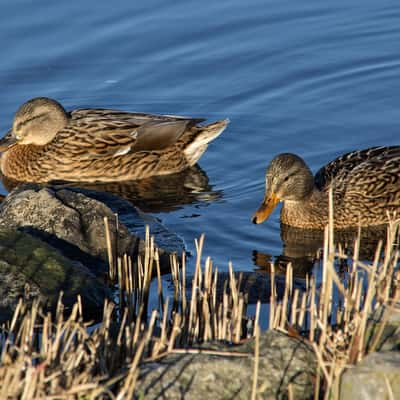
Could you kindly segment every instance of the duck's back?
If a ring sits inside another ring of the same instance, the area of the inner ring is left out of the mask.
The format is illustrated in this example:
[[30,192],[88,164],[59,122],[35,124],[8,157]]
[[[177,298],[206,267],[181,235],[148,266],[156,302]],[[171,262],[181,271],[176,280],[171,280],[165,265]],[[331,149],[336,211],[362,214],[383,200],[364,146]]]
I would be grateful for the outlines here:
[[[400,171],[400,146],[382,146],[380,147],[374,147],[362,150],[347,153],[333,160],[318,170],[315,176],[315,183],[319,190],[323,190],[327,189],[333,180],[346,182],[353,177],[366,177],[372,173],[375,177],[378,172],[382,172],[389,166],[389,173],[393,173],[395,177]],[[361,171],[365,168],[365,172]]]
[[338,216],[345,222],[347,218],[361,221],[363,225],[375,225],[386,222],[387,218],[386,211],[400,211],[400,146],[391,146],[389,147],[376,147],[348,153],[332,161],[319,170],[315,176],[315,184],[320,190],[326,191],[332,186],[334,193],[334,199]]

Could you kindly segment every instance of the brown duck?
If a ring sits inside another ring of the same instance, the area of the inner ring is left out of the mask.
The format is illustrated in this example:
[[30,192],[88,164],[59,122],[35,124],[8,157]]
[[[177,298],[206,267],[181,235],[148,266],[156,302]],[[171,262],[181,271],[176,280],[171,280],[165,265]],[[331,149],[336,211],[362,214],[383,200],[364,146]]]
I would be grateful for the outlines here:
[[195,164],[206,150],[209,143],[225,130],[229,120],[223,120],[207,125],[198,125],[204,119],[136,113],[107,109],[79,109],[68,112],[54,99],[39,97],[28,101],[19,108],[15,115],[12,128],[0,142],[1,160],[1,171],[6,177],[23,182],[47,182],[56,180],[71,181],[102,182],[134,180],[179,172]]
[[334,222],[335,228],[343,228],[381,225],[388,222],[388,213],[396,213],[400,218],[400,145],[390,147],[375,147],[359,151],[350,152],[332,161],[320,169],[314,177],[303,159],[294,154],[286,153],[276,156],[269,165],[266,172],[266,189],[264,201],[253,217],[253,222],[257,224],[261,223],[268,218],[272,211],[279,202],[283,202],[281,213],[281,223],[298,228],[323,229],[328,222],[328,194],[331,187],[333,192]]

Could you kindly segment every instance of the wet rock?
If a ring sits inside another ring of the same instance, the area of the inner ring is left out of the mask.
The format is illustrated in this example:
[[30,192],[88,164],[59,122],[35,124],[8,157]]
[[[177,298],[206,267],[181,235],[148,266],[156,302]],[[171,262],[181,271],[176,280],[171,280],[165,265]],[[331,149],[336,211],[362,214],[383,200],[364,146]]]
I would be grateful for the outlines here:
[[27,233],[11,229],[0,228],[0,323],[10,318],[20,298],[23,298],[28,305],[36,298],[40,299],[42,304],[50,308],[55,306],[62,290],[63,294],[63,303],[68,308],[74,304],[79,293],[81,295],[85,316],[91,318],[101,311],[105,297],[110,295],[108,289],[84,266],[80,263],[72,261],[63,256],[54,248]]
[[[112,246],[117,249],[118,255],[129,254],[135,260],[137,255],[144,252],[144,242],[138,236],[132,235],[123,223],[119,223],[117,234],[115,213],[104,203],[90,196],[88,191],[83,193],[76,189],[70,189],[62,187],[45,187],[35,184],[30,185],[23,185],[13,190],[6,198],[2,204],[0,211],[0,227],[17,228],[39,238],[57,249],[64,255],[69,258],[83,263],[98,275],[104,274],[107,270],[108,261],[106,237],[104,223],[104,217],[108,217]],[[169,257],[160,249],[162,263],[166,266]],[[135,208],[131,207],[132,215]],[[142,228],[145,224],[142,218]]]
[[341,385],[341,394],[340,399],[345,400],[350,400],[400,399],[400,352],[391,352],[370,353],[356,367],[347,369],[342,376]]
[[[111,210],[101,203],[91,200],[82,194],[71,192],[67,190],[57,190],[36,185],[25,185],[16,189],[7,196],[2,205],[0,216],[0,226],[20,229],[43,240],[59,250],[69,258],[83,262],[89,267],[99,272],[106,272],[107,252],[103,217],[107,216],[110,220],[110,224],[114,224],[115,218]],[[120,252],[128,251],[131,239],[129,233],[125,227],[121,227],[118,243]],[[115,233],[115,225],[111,225],[111,231]],[[116,238],[112,237],[115,244]]]
[[119,221],[123,223],[126,226],[130,233],[144,240],[145,236],[146,226],[149,226],[151,235],[153,236],[158,247],[170,253],[176,252],[175,253],[180,254],[186,249],[183,240],[175,233],[169,230],[156,218],[143,212],[134,206],[128,201],[115,195],[105,192],[101,192],[94,190],[89,190],[79,189],[79,192],[91,198],[106,204],[113,212],[118,214]]
[[[142,367],[137,386],[139,390],[139,396],[148,399],[176,399],[180,398],[195,399],[203,399],[211,397],[215,399],[251,399],[254,363],[254,339],[242,345],[230,346],[222,343],[206,344],[202,347],[205,353],[195,354],[170,354],[159,362],[146,365]],[[316,370],[316,363],[313,351],[307,345],[296,339],[275,331],[268,331],[260,336],[260,349],[258,383],[258,398],[268,399],[273,398],[287,398],[288,385],[291,384],[295,399],[310,399],[313,393],[312,380]],[[243,352],[249,355],[245,357],[241,357],[207,354],[206,349],[230,352]]]
[[[139,236],[144,236],[145,226],[148,223],[172,243],[177,243],[176,250],[182,243],[156,221],[143,215],[127,202],[112,195],[58,186],[43,186],[35,184],[28,184],[16,188],[5,198],[0,208],[0,319],[6,319],[14,309],[20,297],[28,301],[38,297],[51,306],[57,301],[60,291],[64,291],[64,303],[68,306],[74,303],[78,293],[83,296],[86,311],[102,305],[108,291],[103,283],[108,270],[108,259],[104,217],[108,217],[112,246],[118,255],[128,254],[136,262],[138,254],[143,254],[145,250],[145,242]],[[159,248],[161,267],[169,272],[169,253]],[[122,221],[127,221],[132,229],[134,224],[139,235],[133,235]],[[116,212],[120,213],[117,230]],[[111,203],[113,209],[104,203],[104,199]]]

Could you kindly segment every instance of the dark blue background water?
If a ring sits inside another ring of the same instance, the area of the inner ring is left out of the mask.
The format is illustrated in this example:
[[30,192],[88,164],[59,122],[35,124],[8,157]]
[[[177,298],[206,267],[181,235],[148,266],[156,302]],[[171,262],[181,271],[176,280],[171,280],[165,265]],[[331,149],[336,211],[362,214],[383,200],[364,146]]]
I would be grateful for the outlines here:
[[51,96],[68,108],[87,106],[108,107],[155,113],[168,113],[201,116],[214,120],[228,117],[232,120],[227,130],[213,143],[200,161],[200,165],[207,175],[213,191],[223,193],[216,201],[198,200],[174,211],[155,214],[172,230],[178,233],[193,251],[193,239],[206,232],[205,252],[223,269],[231,259],[236,269],[253,270],[252,250],[280,255],[282,246],[279,234],[279,212],[262,226],[251,225],[250,218],[262,198],[265,166],[276,153],[291,151],[302,155],[314,170],[343,152],[381,144],[399,144],[400,118],[400,5],[399,1],[241,1],[123,1],[101,2],[92,0],[79,2],[31,1],[2,2],[0,9],[0,131],[8,131],[16,108],[28,99],[37,96]]

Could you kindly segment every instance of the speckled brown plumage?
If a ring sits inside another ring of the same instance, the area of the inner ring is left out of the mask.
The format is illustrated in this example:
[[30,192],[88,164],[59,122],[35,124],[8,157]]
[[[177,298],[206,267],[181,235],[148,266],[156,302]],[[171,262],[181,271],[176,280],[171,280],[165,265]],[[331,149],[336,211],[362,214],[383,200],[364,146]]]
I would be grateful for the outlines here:
[[97,182],[105,182],[131,180],[179,172],[190,166],[194,165],[206,149],[209,142],[219,135],[227,125],[227,120],[219,121],[205,126],[197,125],[202,119],[134,113],[103,109],[80,109],[67,113],[58,102],[47,98],[35,98],[24,104],[16,113],[12,129],[0,143],[0,147],[4,152],[1,159],[1,172],[8,177],[19,181],[46,182],[55,180]]
[[320,169],[314,178],[304,161],[298,156],[287,153],[276,156],[271,162],[267,169],[266,176],[266,193],[264,201],[252,219],[254,223],[261,223],[268,217],[277,203],[282,201],[281,220],[283,224],[301,228],[320,229],[325,227],[328,221],[328,192],[331,187],[333,191],[334,221],[336,229],[360,226],[372,226],[384,224],[388,221],[388,213],[396,213],[400,218],[400,145],[390,147],[376,147],[348,153],[332,161]]

